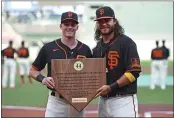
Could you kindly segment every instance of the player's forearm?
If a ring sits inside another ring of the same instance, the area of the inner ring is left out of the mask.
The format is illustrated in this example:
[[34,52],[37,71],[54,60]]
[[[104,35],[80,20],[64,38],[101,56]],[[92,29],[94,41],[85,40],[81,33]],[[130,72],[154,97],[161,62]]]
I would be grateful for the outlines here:
[[119,79],[118,78],[117,82],[119,86],[119,87],[123,87],[131,83],[129,79],[124,75]]
[[115,82],[110,85],[111,89],[113,90],[114,89],[123,87],[129,84],[134,81],[136,80],[134,79],[136,79],[132,73],[127,72],[123,74],[120,78],[121,79],[119,79]]
[[115,82],[110,85],[111,89],[113,90],[119,88],[120,88],[129,84],[130,82],[126,76],[124,74],[122,77]]
[[37,81],[42,83],[42,80],[46,77],[41,74],[41,71],[37,71],[34,67],[31,67],[30,70],[29,75]]
[[40,73],[41,75],[41,72],[36,70],[35,68],[31,67],[29,73],[30,76],[36,80],[37,77]]

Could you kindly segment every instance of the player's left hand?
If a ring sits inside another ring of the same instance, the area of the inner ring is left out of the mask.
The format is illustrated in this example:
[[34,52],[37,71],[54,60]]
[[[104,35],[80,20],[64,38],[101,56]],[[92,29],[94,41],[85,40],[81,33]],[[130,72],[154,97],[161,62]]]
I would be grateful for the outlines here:
[[111,89],[109,85],[103,85],[102,87],[97,90],[97,95],[93,98],[97,98],[99,96],[104,96],[108,94],[111,90]]

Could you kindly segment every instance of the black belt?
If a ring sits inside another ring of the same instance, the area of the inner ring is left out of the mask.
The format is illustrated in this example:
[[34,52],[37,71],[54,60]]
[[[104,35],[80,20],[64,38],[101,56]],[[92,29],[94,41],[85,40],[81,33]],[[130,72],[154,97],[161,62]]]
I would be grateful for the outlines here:
[[115,95],[109,95],[101,96],[105,99],[107,99],[115,97],[121,97],[130,96],[134,94],[117,94]]
[[[55,92],[53,90],[51,93],[52,96],[55,96]],[[63,96],[59,95],[59,98],[63,98]]]

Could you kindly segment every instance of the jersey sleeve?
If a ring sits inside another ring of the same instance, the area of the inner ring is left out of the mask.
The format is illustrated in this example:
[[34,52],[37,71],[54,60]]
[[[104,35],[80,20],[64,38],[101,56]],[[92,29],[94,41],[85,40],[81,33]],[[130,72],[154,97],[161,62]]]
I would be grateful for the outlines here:
[[35,60],[32,64],[32,67],[33,65],[35,69],[39,71],[45,68],[46,62],[46,55],[45,46],[43,46],[39,52],[38,55]]
[[125,49],[124,60],[125,67],[127,72],[141,72],[140,58],[139,57],[136,44],[132,41],[130,43],[129,42],[125,48],[127,49]]
[[1,53],[3,57],[4,55],[4,50],[5,49],[1,50]]
[[167,51],[167,59],[170,55],[170,52],[168,48]]
[[151,52],[151,59],[155,59],[153,57],[153,49]]
[[25,56],[29,57],[29,50],[30,49],[26,48],[27,52],[27,55]]

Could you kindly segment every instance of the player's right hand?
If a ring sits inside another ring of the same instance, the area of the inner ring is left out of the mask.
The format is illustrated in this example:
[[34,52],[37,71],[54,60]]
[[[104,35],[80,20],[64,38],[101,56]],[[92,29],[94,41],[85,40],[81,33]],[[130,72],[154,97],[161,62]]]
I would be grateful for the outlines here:
[[42,80],[42,84],[47,86],[48,87],[53,89],[55,87],[55,83],[53,78],[51,77],[46,77]]

